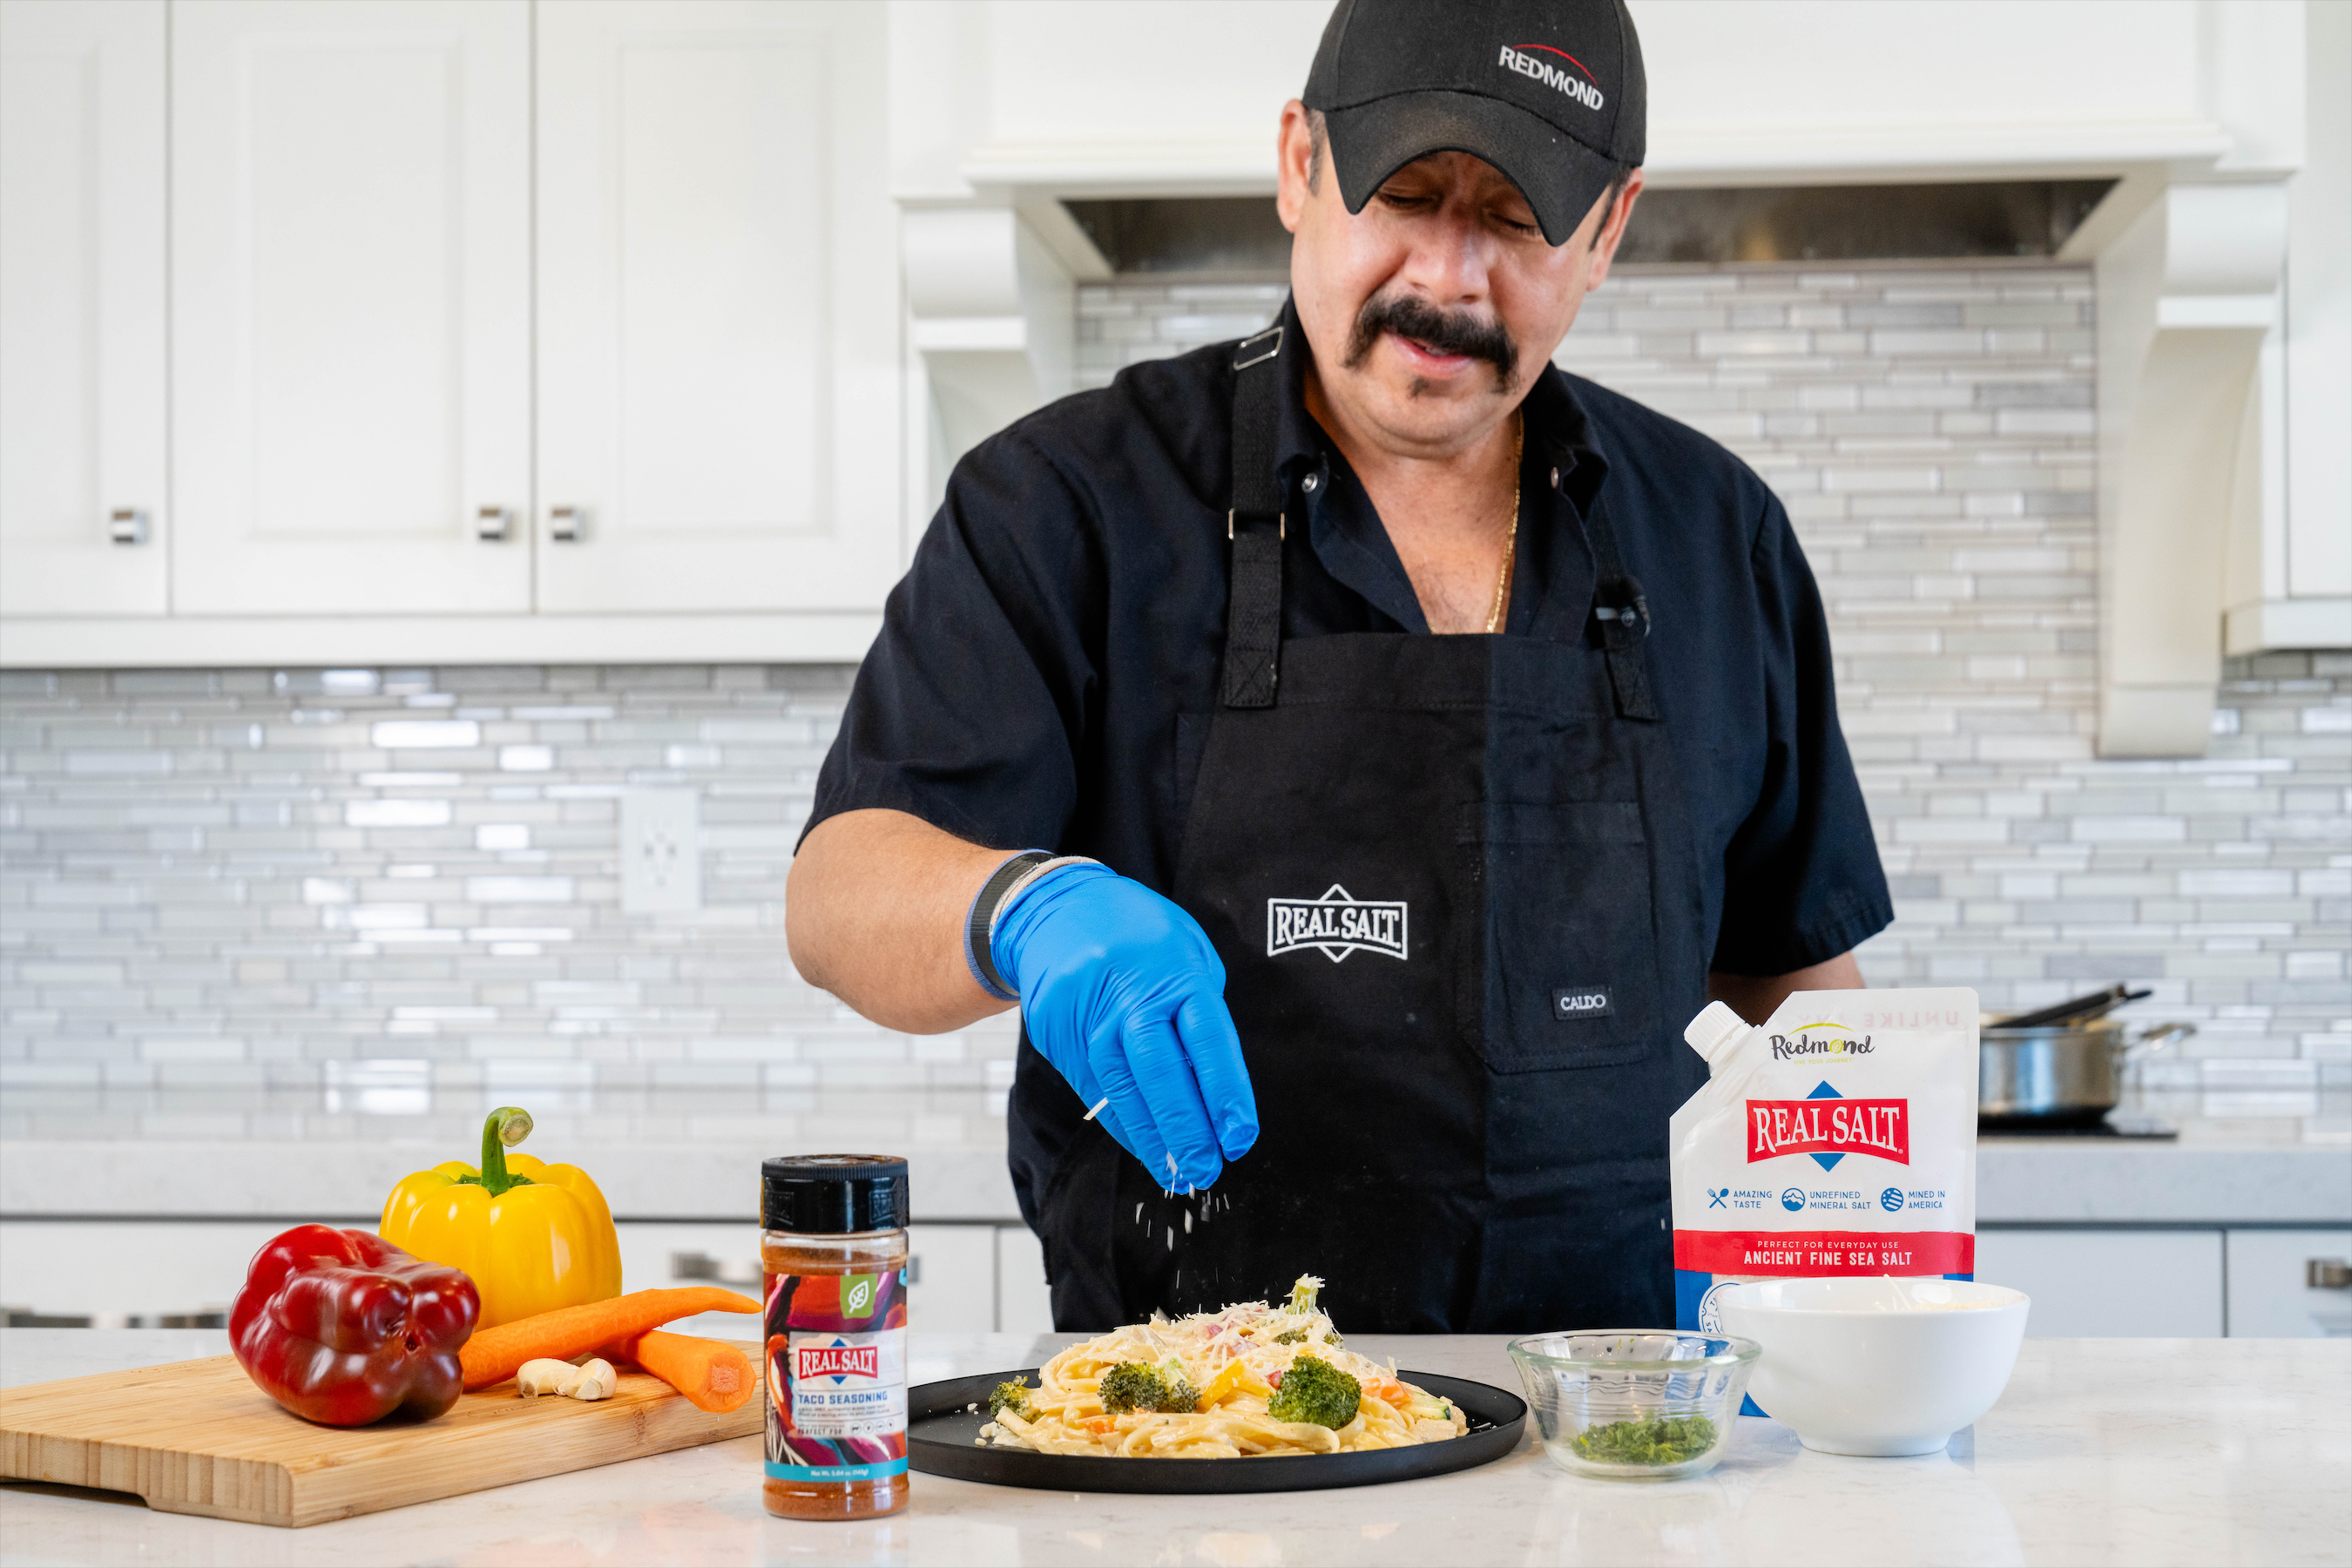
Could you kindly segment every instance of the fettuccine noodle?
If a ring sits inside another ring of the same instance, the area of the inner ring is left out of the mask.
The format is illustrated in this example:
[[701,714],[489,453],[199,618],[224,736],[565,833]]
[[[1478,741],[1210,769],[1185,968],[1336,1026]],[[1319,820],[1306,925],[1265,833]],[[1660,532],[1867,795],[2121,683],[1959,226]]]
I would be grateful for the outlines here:
[[[1446,1440],[1467,1433],[1466,1418],[1451,1402],[1398,1380],[1393,1369],[1346,1350],[1324,1312],[1254,1301],[1171,1321],[1156,1314],[1150,1321],[1124,1327],[1061,1352],[1040,1370],[1040,1387],[1028,1393],[1029,1417],[1008,1408],[981,1430],[985,1443],[1047,1453],[1098,1457],[1200,1458],[1356,1452]],[[1295,1359],[1309,1353],[1358,1379],[1362,1387],[1355,1416],[1339,1428],[1273,1419],[1267,1405]],[[1097,1390],[1106,1373],[1129,1362],[1157,1367],[1178,1364],[1201,1398],[1196,1412],[1106,1411]],[[1302,1277],[1297,1300],[1311,1302],[1319,1280]]]

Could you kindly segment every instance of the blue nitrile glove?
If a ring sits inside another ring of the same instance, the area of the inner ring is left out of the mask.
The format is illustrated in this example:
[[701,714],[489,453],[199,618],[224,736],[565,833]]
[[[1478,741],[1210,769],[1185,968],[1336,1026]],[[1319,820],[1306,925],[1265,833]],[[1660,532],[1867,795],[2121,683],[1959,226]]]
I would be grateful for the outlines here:
[[1107,1100],[1096,1119],[1167,1188],[1203,1188],[1253,1144],[1259,1131],[1255,1100],[1234,1024],[1223,999],[1225,972],[1207,935],[1181,907],[1099,864],[1062,867],[1041,879],[998,918],[990,945],[995,966],[1019,994],[1027,1037],[1091,1107]]

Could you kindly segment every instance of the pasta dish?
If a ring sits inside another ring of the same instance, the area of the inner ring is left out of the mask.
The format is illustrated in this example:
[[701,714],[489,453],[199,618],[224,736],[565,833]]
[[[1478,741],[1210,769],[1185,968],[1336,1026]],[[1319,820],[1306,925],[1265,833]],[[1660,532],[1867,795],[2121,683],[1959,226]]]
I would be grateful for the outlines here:
[[1355,1452],[1447,1440],[1466,1434],[1467,1419],[1450,1401],[1398,1380],[1393,1369],[1350,1352],[1315,1300],[1323,1281],[1303,1275],[1284,1306],[1254,1301],[1171,1321],[1159,1314],[1065,1350],[1040,1368],[1040,1387],[1001,1384],[989,1402],[993,1419],[981,1429],[982,1443],[1055,1454],[1097,1457],[1203,1458]]

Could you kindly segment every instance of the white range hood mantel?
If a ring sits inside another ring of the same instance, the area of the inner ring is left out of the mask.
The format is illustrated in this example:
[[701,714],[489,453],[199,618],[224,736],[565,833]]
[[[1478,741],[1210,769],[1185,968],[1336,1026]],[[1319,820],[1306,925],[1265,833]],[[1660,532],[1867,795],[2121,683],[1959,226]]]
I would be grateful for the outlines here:
[[[1826,0],[1633,0],[1651,82],[1648,177],[1661,187],[2115,177],[2119,186],[2067,244],[2061,258],[2095,264],[2099,288],[2102,525],[2101,752],[2117,756],[2201,756],[2209,741],[2221,657],[2273,647],[2352,647],[2352,454],[2341,436],[2352,402],[2352,257],[2340,231],[2351,226],[2352,7],[2267,0],[2049,0],[2029,6],[1945,0],[1871,8]],[[1255,195],[1273,191],[1277,109],[1297,91],[1329,8],[1325,0],[1133,0],[1086,8],[1027,0],[943,5],[894,4],[894,122],[911,332],[933,406],[930,492],[974,441],[1068,389],[1070,286],[1109,270],[1061,205],[1065,198]]]

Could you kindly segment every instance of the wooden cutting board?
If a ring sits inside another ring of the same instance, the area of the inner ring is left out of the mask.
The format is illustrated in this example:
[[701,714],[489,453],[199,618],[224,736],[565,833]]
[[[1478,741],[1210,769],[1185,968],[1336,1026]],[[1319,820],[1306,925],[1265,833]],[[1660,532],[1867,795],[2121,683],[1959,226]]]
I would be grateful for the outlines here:
[[[762,1425],[761,1396],[729,1414],[706,1414],[649,1373],[623,1370],[614,1395],[604,1401],[519,1397],[511,1384],[462,1397],[452,1410],[428,1422],[388,1420],[359,1429],[317,1426],[287,1412],[253,1384],[233,1357],[226,1355],[0,1390],[0,1476],[132,1492],[158,1510],[299,1527],[757,1433]],[[758,1366],[759,1346],[738,1345]]]

